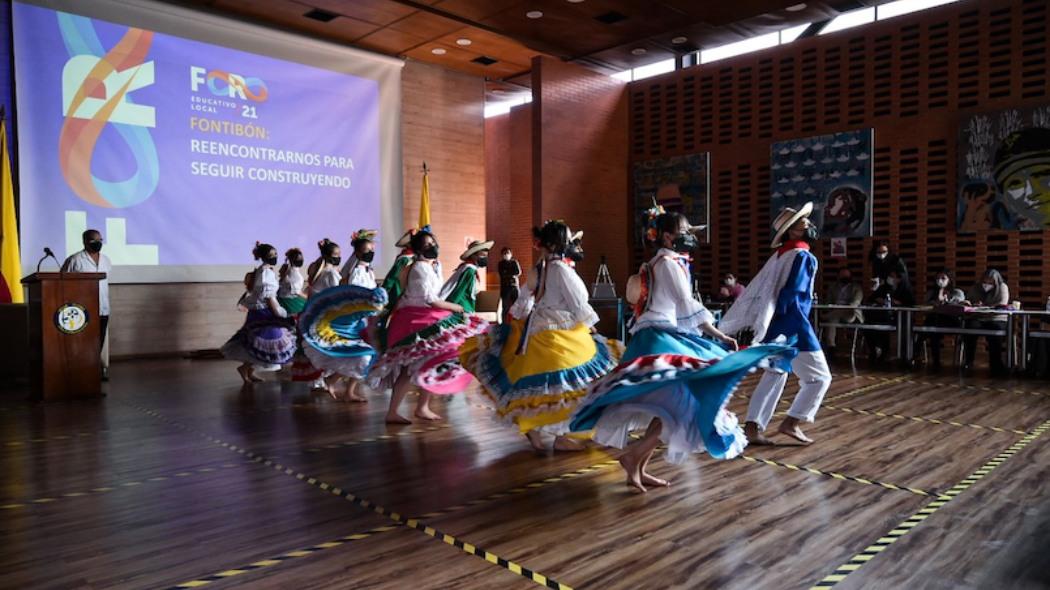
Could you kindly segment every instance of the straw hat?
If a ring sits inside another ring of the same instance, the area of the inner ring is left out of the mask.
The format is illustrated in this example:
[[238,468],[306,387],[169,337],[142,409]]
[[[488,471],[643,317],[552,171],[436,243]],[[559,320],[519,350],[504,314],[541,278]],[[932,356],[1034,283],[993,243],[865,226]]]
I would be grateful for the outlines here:
[[412,236],[416,231],[412,229],[408,229],[404,234],[394,245],[398,248],[409,248]]
[[641,296],[642,288],[641,274],[633,274],[628,278],[626,288],[626,299],[630,305],[636,305]]
[[796,223],[801,219],[808,217],[812,213],[813,207],[813,202],[807,202],[801,209],[797,210],[790,208],[784,208],[773,222],[772,226],[775,232],[771,245],[772,249],[778,247],[782,244],[784,234]]
[[484,241],[472,240],[467,246],[465,251],[460,255],[460,260],[465,261],[475,254],[482,251],[491,250],[494,245],[494,241]]
[[569,242],[572,243],[581,240],[584,234],[584,230],[581,230],[574,233],[570,236]]

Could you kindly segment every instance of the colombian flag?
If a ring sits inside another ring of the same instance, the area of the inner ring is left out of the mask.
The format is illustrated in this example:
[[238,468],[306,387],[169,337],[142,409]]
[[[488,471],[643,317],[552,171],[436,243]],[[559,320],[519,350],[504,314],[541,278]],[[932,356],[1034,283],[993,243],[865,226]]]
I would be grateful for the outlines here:
[[424,169],[422,181],[421,198],[421,204],[420,208],[418,228],[425,228],[429,227],[431,222],[430,217],[430,192],[429,185],[428,170],[424,162]]
[[20,281],[22,275],[20,261],[19,245],[15,212],[14,195],[7,138],[6,123],[0,111],[0,303],[24,303],[23,290]]

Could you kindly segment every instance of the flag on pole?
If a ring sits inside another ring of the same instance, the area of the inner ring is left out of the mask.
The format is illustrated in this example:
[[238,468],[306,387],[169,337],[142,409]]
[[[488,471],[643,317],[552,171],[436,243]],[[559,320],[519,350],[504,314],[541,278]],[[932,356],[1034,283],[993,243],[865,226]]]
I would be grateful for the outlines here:
[[431,222],[430,213],[430,196],[428,172],[429,172],[425,162],[423,163],[423,173],[421,195],[421,201],[418,228],[422,229],[429,227]]
[[20,261],[19,245],[15,213],[14,194],[7,137],[6,121],[0,108],[0,280],[0,302],[24,303],[23,290],[20,281],[22,275]]

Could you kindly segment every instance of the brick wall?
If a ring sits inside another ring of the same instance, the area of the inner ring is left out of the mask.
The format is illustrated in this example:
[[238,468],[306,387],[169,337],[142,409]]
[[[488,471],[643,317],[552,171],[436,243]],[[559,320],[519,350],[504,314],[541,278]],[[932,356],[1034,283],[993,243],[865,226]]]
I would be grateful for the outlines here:
[[[875,128],[874,181],[874,236],[889,239],[907,261],[920,294],[940,267],[952,267],[964,288],[974,284],[987,266],[1003,270],[1013,294],[1029,306],[1041,307],[1050,288],[1050,232],[987,232],[971,235],[956,233],[956,146],[959,120],[969,113],[1047,104],[1050,79],[1050,8],[1045,0],[974,0],[954,4],[632,83],[629,88],[631,161],[698,152],[711,152],[712,242],[703,246],[697,263],[706,291],[711,291],[717,276],[728,271],[750,278],[769,254],[769,148],[774,141],[870,127]],[[866,259],[872,239],[849,239],[847,258],[830,258],[826,241],[815,249],[826,277],[844,265],[871,273]]]

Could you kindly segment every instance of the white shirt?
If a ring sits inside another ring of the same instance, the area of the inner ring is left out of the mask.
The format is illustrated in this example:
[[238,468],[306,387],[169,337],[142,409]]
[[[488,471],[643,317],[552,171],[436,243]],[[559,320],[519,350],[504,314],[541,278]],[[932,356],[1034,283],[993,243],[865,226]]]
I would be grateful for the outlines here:
[[305,282],[304,278],[299,267],[290,266],[286,276],[280,279],[280,285],[277,293],[277,297],[284,298],[291,298],[300,296],[302,292]]
[[97,264],[86,250],[82,250],[67,258],[63,263],[62,271],[66,272],[87,273],[106,273],[107,276],[99,281],[99,316],[110,316],[110,305],[108,277],[111,272],[112,266],[110,260],[105,254],[100,253]]
[[328,288],[339,285],[341,278],[339,270],[335,267],[324,263],[323,267],[319,272],[317,277],[310,283],[310,290],[311,294],[316,294]]
[[428,307],[434,302],[440,300],[439,294],[442,286],[440,276],[435,272],[434,265],[425,260],[416,260],[409,268],[405,289],[398,305],[403,306]]
[[251,290],[241,303],[246,309],[269,309],[269,300],[276,298],[279,287],[277,274],[272,266],[262,265],[255,271],[254,281]]
[[376,289],[377,283],[373,268],[368,264],[362,262],[357,264],[349,271],[347,284],[370,289]]
[[680,261],[681,257],[670,249],[661,249],[650,262],[649,299],[645,312],[640,315],[631,330],[631,334],[648,327],[661,327],[667,329],[692,330],[706,323],[714,324],[714,317],[701,302],[693,297],[688,274]]
[[582,324],[588,327],[595,325],[598,321],[598,316],[589,303],[589,296],[586,286],[574,269],[561,259],[547,261],[546,277],[542,295],[533,305],[532,318],[529,329],[530,334],[553,329],[570,329]]

